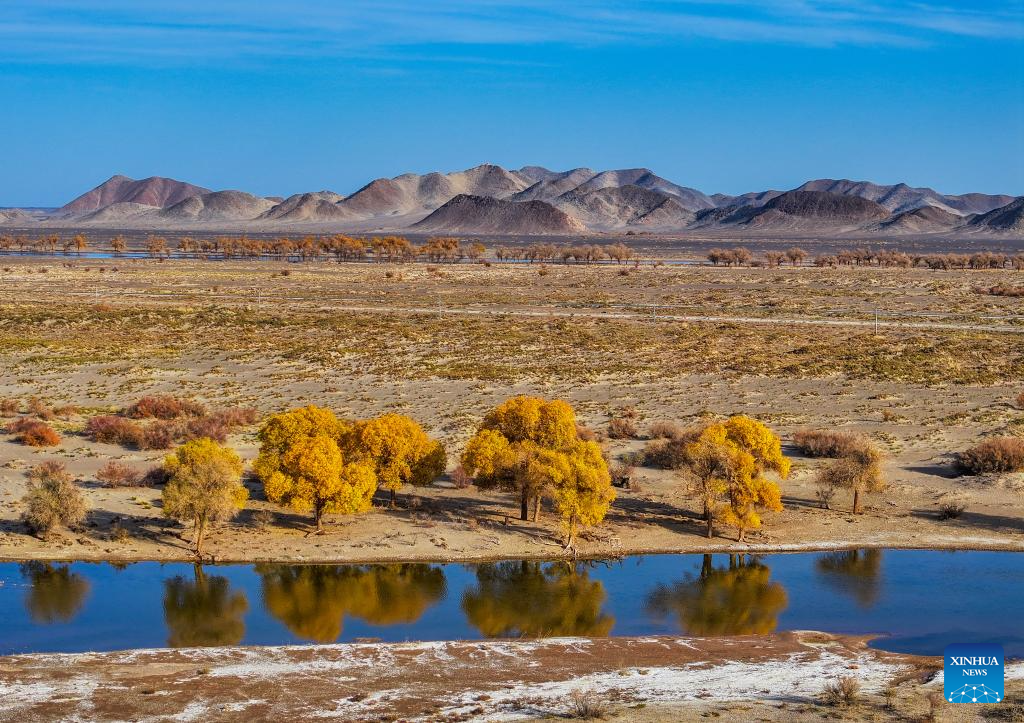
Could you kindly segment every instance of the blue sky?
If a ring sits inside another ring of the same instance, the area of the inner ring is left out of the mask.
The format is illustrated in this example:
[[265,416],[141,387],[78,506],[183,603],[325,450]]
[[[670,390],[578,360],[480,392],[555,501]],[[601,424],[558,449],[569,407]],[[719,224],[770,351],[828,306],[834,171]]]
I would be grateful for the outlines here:
[[679,183],[715,193],[791,187],[813,177],[841,177],[932,186],[944,192],[982,191],[1024,194],[1024,0],[931,3],[902,0],[787,0],[521,1],[293,0],[284,3],[243,0],[0,0],[0,132],[4,141],[0,205],[58,205],[115,173],[171,176],[210,187],[279,195],[326,188],[347,194],[374,177],[478,165],[615,168],[644,166]]

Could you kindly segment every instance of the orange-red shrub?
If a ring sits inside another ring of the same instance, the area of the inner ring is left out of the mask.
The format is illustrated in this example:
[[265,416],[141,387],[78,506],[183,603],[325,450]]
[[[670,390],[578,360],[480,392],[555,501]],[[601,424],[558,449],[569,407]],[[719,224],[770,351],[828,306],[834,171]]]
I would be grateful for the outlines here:
[[92,418],[87,422],[85,431],[90,438],[97,442],[116,444],[132,448],[141,449],[144,443],[144,431],[138,423],[113,415],[100,415]]
[[206,407],[201,403],[171,395],[148,395],[141,398],[136,402],[125,409],[125,415],[132,418],[152,418],[166,420],[171,420],[183,417],[195,417],[205,415]]
[[27,424],[19,425],[21,430],[17,435],[16,439],[23,444],[34,447],[42,447],[55,446],[59,444],[61,440],[60,436],[54,429],[44,422],[33,420],[28,420]]

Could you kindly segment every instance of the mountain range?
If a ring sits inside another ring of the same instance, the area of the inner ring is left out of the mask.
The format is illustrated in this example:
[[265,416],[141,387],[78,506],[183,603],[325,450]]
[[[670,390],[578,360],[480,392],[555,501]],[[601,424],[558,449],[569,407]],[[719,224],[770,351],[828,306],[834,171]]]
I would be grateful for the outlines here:
[[817,179],[790,190],[754,191],[740,195],[712,194],[674,183],[644,168],[597,171],[585,167],[560,172],[533,165],[514,170],[488,164],[452,173],[405,174],[392,178],[378,178],[347,196],[326,190],[281,197],[263,197],[236,190],[213,190],[160,176],[137,180],[117,175],[56,210],[0,209],[0,224],[11,227],[92,226],[105,228],[160,229],[192,228],[267,231],[402,231],[428,233],[577,235],[591,233],[659,233],[744,236],[798,235],[969,234],[1024,235],[1024,197],[975,193],[952,195],[904,184],[880,185],[863,181]]

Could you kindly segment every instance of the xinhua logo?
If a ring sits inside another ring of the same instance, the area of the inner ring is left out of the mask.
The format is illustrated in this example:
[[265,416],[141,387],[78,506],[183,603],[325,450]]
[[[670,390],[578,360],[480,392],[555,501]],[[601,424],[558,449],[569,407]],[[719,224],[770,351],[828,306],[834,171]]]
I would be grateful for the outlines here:
[[1002,646],[995,644],[953,644],[946,647],[944,657],[944,695],[947,701],[954,703],[997,703],[1002,701],[1004,696],[1004,655]]

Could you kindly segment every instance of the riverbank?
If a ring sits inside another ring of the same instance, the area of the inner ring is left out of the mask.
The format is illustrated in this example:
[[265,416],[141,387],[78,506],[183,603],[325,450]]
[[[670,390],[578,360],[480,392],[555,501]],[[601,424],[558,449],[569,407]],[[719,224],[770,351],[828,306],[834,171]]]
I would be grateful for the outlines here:
[[572,691],[583,691],[594,703],[626,712],[683,705],[726,712],[738,701],[771,699],[775,705],[809,706],[825,681],[855,672],[866,693],[877,694],[893,679],[934,668],[935,661],[882,653],[865,648],[862,640],[801,633],[758,638],[710,639],[643,638],[601,639],[574,638],[527,642],[359,644],[308,647],[224,648],[132,651],[100,654],[16,656],[0,659],[0,693],[7,709],[0,719],[26,721],[80,716],[100,720],[171,716],[191,720],[212,716],[224,720],[325,717],[359,720],[414,718],[445,720],[496,717],[526,719],[567,713]]
[[[895,532],[890,535],[844,540],[815,540],[778,544],[749,544],[701,539],[690,544],[658,547],[611,545],[580,545],[575,559],[558,544],[540,542],[531,546],[517,545],[507,552],[484,554],[462,553],[454,555],[441,552],[398,552],[391,554],[346,549],[345,554],[313,549],[305,553],[300,550],[272,557],[263,556],[246,549],[234,549],[225,553],[207,553],[201,560],[188,550],[181,548],[152,548],[127,552],[98,550],[91,544],[66,538],[57,545],[32,545],[25,551],[21,545],[13,548],[0,546],[0,562],[42,561],[47,562],[100,562],[123,563],[148,562],[222,564],[271,563],[354,564],[399,563],[478,563],[508,560],[609,559],[640,555],[703,554],[739,554],[756,555],[784,553],[847,551],[868,549],[1024,552],[1024,539],[991,537],[917,536],[908,542],[906,535]],[[312,542],[311,546],[321,547],[322,542]]]
[[[882,495],[868,499],[863,514],[854,515],[844,509],[823,509],[812,503],[814,488],[811,470],[799,467],[785,484],[784,511],[765,515],[765,524],[741,545],[727,527],[708,539],[693,500],[680,495],[680,484],[671,472],[651,470],[636,473],[637,486],[620,492],[603,524],[584,533],[577,546],[579,557],[604,559],[643,554],[807,552],[865,548],[1024,551],[1024,515],[1020,514],[1020,494],[1004,485],[984,483],[989,491],[957,519],[942,520],[928,508],[947,491],[915,485],[894,485]],[[308,516],[283,509],[260,499],[261,491],[254,484],[248,506],[237,519],[212,529],[205,544],[204,563],[260,563],[480,562],[507,559],[551,559],[565,557],[557,515],[547,509],[537,521],[519,521],[513,499],[499,492],[439,485],[401,494],[394,510],[383,497],[366,515],[327,517],[324,534],[313,534]],[[0,560],[193,562],[192,531],[162,517],[159,488],[88,489],[91,510],[83,527],[42,539],[29,535],[18,518],[19,506],[0,504]],[[8,478],[8,499],[18,500],[25,491],[24,478]],[[925,484],[964,484],[959,481],[916,472]]]
[[[0,658],[0,695],[5,703],[0,720],[114,719],[236,720],[333,718],[353,721],[384,720],[532,720],[570,715],[577,701],[603,710],[608,720],[645,721],[713,717],[723,721],[761,720],[809,720],[836,715],[883,720],[920,719],[929,709],[928,695],[941,691],[941,659],[892,654],[866,648],[866,638],[798,632],[774,635],[725,638],[565,638],[536,641],[497,641],[153,650],[71,655],[25,655]],[[860,682],[860,698],[853,708],[830,708],[818,700],[823,686],[848,675]],[[1007,666],[1008,706],[1020,693],[1024,664]],[[972,712],[984,714],[989,706],[971,706]]]

